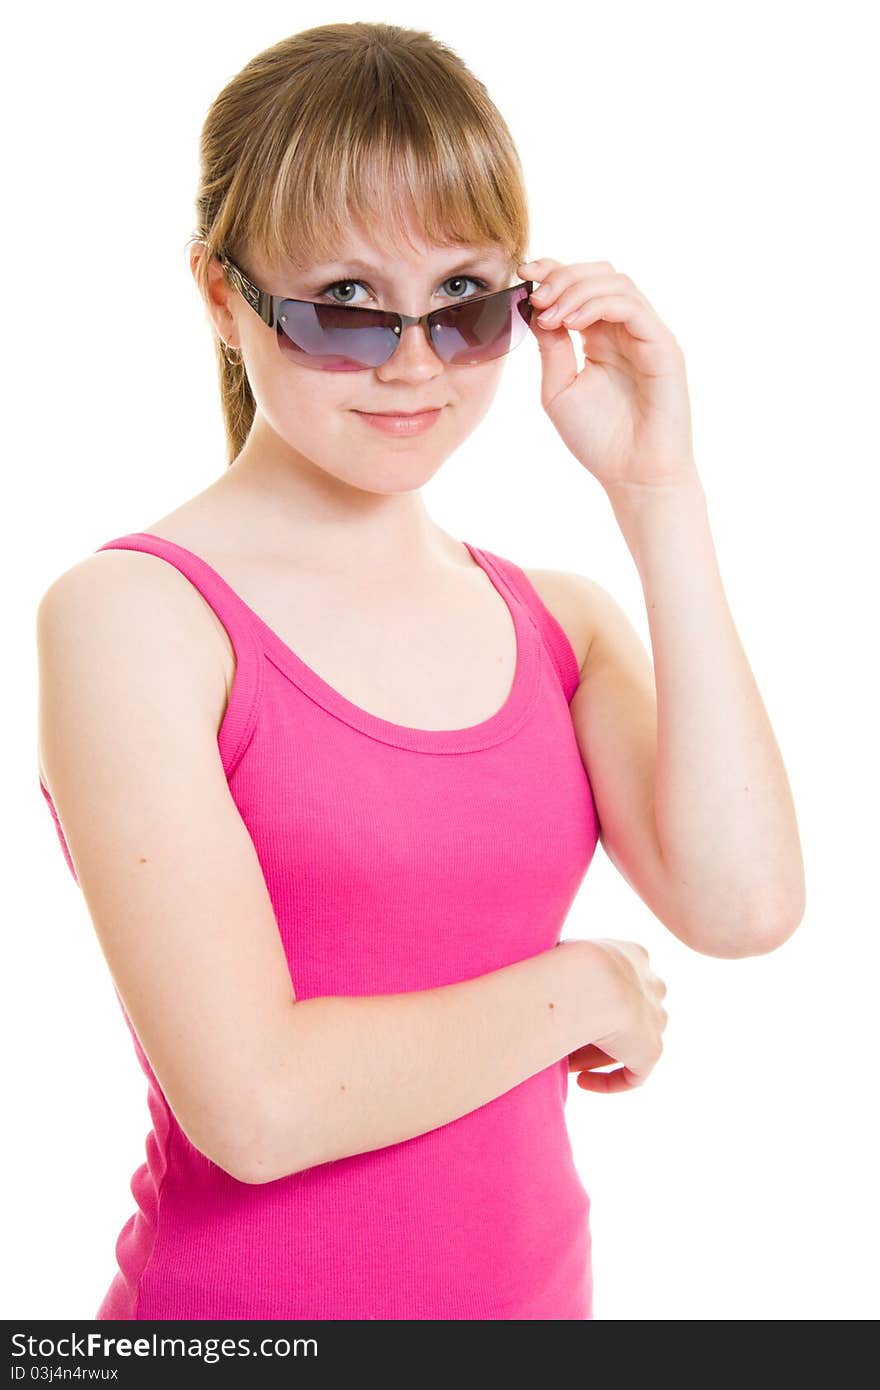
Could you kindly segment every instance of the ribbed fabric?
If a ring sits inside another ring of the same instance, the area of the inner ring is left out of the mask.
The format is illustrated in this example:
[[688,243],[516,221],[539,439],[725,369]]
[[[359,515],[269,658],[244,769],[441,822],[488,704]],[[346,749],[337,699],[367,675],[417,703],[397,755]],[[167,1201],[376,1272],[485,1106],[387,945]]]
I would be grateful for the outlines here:
[[[344,698],[301,660],[203,559],[175,543],[139,531],[99,546],[146,551],[172,563],[201,593],[230,634],[237,669],[217,742],[231,793],[253,840],[273,905],[296,996],[367,995],[423,990],[484,974],[554,946],[598,842],[598,819],[568,710],[580,674],[567,636],[517,564],[464,543],[507,603],[515,627],[518,655],[512,687],[501,709],[480,724],[451,731],[413,729],[375,717]],[[100,1319],[592,1319],[590,1201],[575,1166],[564,1114],[569,1075],[566,1057],[468,1114],[423,1135],[257,1185],[238,1182],[197,1150],[182,1133],[120,1001],[148,1087],[152,1128],[131,1188],[137,1207],[117,1238],[117,1271],[96,1315]],[[77,877],[51,797],[41,782],[68,864]]]

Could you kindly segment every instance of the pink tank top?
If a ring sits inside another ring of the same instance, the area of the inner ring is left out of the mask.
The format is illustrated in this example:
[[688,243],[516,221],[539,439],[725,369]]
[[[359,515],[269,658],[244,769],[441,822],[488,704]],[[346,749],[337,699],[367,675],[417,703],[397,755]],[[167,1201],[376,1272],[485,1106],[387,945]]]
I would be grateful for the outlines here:
[[[568,709],[580,676],[569,638],[517,564],[464,543],[507,603],[515,627],[518,655],[512,687],[501,709],[479,724],[451,731],[408,728],[374,716],[343,697],[300,659],[204,560],[177,544],[140,531],[98,547],[147,551],[171,563],[199,590],[227,630],[236,656],[235,677],[217,741],[229,787],[254,843],[271,898],[297,998],[418,991],[477,976],[554,947],[598,842],[598,818]],[[592,1319],[590,1202],[575,1165],[564,1113],[569,1078],[567,1057],[457,1120],[403,1142],[322,1164],[265,1184],[240,1183],[196,1149],[179,1127],[122,1006],[144,1074],[151,1122],[144,1162],[130,1180],[136,1207],[116,1242],[117,1270],[95,1316],[99,1319]],[[77,876],[54,805],[41,781],[69,867]]]

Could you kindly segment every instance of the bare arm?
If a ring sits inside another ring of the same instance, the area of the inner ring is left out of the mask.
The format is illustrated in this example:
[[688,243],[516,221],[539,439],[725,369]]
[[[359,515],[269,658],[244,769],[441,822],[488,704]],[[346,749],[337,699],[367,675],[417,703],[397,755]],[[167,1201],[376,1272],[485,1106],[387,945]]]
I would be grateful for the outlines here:
[[604,952],[587,941],[566,941],[551,949],[478,977],[441,987],[402,994],[365,997],[323,997],[297,1002],[279,1023],[275,1051],[266,1068],[267,1109],[263,1140],[251,1164],[250,1181],[269,1181],[305,1167],[406,1140],[467,1114],[608,1031],[615,1014],[615,993]]
[[804,865],[792,792],[777,741],[731,613],[721,578],[703,486],[696,480],[676,486],[608,488],[609,500],[638,569],[644,593],[653,652],[653,665],[618,605],[594,587],[594,606],[602,616],[573,706],[579,740],[602,787],[600,817],[613,825],[614,851],[641,895],[678,937],[704,954],[730,958],[770,951],[786,941],[803,918],[805,907]]
[[41,764],[105,959],[140,1043],[181,1128],[199,1150],[242,1182],[263,1182],[331,1159],[392,1144],[440,1126],[491,1100],[594,1038],[608,1026],[607,997],[614,993],[603,955],[585,942],[570,942],[475,979],[414,993],[356,998],[328,997],[297,1002],[276,919],[252,840],[229,791],[216,742],[225,696],[215,623],[196,588],[163,559],[137,552],[105,551],[90,557],[57,579],[43,597],[38,614]]

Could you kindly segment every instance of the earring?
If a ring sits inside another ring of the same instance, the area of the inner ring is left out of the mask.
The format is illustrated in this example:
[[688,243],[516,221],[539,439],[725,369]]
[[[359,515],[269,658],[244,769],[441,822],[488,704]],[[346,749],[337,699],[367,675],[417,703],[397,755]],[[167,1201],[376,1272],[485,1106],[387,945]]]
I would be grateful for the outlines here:
[[223,340],[225,354],[230,361],[237,364],[241,361],[242,357],[240,348],[231,346]]

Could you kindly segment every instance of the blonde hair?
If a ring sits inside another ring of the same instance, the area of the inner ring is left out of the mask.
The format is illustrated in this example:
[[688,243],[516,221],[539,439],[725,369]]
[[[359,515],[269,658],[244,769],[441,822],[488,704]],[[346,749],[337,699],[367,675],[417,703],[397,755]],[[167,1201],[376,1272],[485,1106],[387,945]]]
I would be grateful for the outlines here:
[[[452,50],[429,33],[384,23],[355,22],[323,25],[293,34],[253,57],[214,99],[202,127],[194,240],[203,246],[196,279],[207,304],[209,261],[220,252],[247,268],[250,252],[271,264],[288,261],[298,268],[335,255],[355,214],[377,243],[412,245],[405,226],[408,217],[436,245],[467,243],[498,245],[510,256],[511,272],[525,258],[529,228],[523,173],[511,133],[484,86]],[[256,406],[241,358],[229,358],[224,342],[214,334],[229,465],[238,455],[250,431]]]

